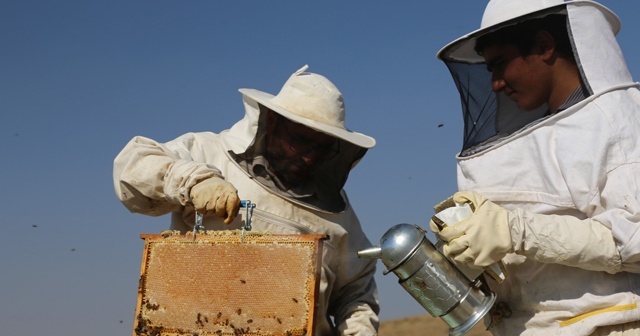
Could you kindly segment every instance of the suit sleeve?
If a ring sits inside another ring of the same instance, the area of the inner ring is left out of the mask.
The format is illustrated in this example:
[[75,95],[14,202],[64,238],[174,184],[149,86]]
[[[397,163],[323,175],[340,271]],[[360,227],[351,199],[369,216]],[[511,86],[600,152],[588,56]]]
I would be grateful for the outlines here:
[[189,191],[196,183],[213,176],[223,176],[218,169],[203,162],[197,162],[193,160],[191,153],[195,139],[194,134],[187,134],[166,144],[162,144],[148,138],[139,136],[132,138],[116,157],[114,161],[113,175],[115,192],[120,201],[132,212],[154,216],[158,216],[177,211],[190,202]]

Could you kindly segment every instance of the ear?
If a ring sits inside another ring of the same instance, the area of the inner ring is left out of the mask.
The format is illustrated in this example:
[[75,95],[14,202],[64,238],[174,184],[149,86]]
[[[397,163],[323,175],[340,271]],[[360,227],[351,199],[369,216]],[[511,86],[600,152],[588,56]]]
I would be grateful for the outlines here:
[[535,41],[535,45],[539,48],[540,56],[546,61],[551,59],[556,53],[556,42],[553,36],[547,31],[541,30],[536,34]]

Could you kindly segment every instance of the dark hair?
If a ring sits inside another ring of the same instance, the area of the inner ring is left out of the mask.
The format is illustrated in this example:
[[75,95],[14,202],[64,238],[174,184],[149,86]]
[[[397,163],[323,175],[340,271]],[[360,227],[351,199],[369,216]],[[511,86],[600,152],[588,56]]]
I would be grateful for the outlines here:
[[522,56],[528,56],[534,47],[536,34],[540,31],[548,31],[553,37],[556,44],[555,48],[562,57],[575,62],[572,45],[568,33],[567,16],[562,14],[552,14],[544,17],[527,20],[517,24],[508,26],[480,37],[476,40],[475,50],[480,56],[487,47],[498,45],[507,45],[512,44],[516,45]]

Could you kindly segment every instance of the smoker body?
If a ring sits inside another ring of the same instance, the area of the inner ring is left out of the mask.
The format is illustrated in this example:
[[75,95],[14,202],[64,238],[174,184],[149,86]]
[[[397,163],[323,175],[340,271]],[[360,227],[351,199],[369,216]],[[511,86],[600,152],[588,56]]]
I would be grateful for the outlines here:
[[492,306],[496,298],[479,279],[469,279],[434,246],[425,235],[425,231],[417,225],[407,224],[398,224],[389,229],[381,238],[379,246],[358,252],[358,256],[362,258],[379,258],[387,268],[384,272],[385,275],[392,272],[399,278],[399,284],[434,317],[441,318],[450,328],[448,333],[452,336],[459,336],[463,335],[482,319]]

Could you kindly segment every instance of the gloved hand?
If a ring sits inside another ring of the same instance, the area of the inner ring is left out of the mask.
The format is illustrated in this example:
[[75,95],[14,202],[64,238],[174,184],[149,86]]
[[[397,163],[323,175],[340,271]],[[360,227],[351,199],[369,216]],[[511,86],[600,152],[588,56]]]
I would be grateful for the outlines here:
[[621,257],[611,230],[601,223],[590,218],[582,219],[566,215],[554,215],[536,214],[520,209],[509,211],[489,201],[482,196],[472,191],[463,191],[455,194],[452,199],[458,203],[471,202],[475,212],[468,218],[454,225],[447,226],[441,230],[432,220],[429,228],[449,244],[443,246],[443,253],[449,258],[472,267],[483,267],[501,259],[508,253],[513,252],[543,263],[553,263],[595,271],[603,271],[614,274],[623,270]]
[[206,214],[212,213],[224,219],[224,224],[230,224],[238,214],[240,204],[240,200],[235,187],[230,183],[219,177],[213,176],[197,183],[191,188],[190,197],[194,207],[197,211]]
[[488,200],[481,195],[472,191],[462,191],[454,194],[453,201],[459,203],[471,203],[474,212],[470,217],[456,224],[447,226],[441,230],[432,220],[430,224],[431,230],[449,244],[443,246],[443,252],[448,258],[471,267],[478,268],[488,266],[501,259],[508,253],[513,251],[509,222],[509,211]]

